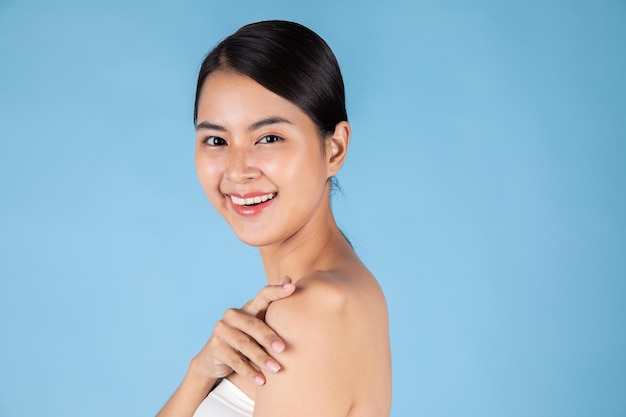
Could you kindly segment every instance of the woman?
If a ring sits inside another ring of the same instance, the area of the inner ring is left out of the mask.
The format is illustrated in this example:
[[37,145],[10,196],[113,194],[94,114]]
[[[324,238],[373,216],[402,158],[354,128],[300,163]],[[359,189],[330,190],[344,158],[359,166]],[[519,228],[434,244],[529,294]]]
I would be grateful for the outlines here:
[[284,21],[267,21],[247,25],[220,43],[204,60],[198,78],[194,118],[197,132],[196,169],[206,197],[244,243],[258,247],[269,285],[240,310],[229,309],[202,351],[191,361],[187,375],[159,416],[242,416],[273,417],[389,416],[391,396],[391,371],[387,313],[383,292],[335,223],[330,204],[331,181],[344,162],[350,138],[341,73],[331,49],[317,34],[298,24]]

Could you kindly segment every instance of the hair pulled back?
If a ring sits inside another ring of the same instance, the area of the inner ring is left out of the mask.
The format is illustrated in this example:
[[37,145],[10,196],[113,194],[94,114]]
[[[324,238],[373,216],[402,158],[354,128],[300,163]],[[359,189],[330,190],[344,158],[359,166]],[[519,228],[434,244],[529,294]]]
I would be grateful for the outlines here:
[[223,40],[206,56],[199,71],[194,108],[194,123],[197,123],[198,102],[205,79],[212,73],[218,70],[230,70],[250,78],[269,90],[298,106],[310,117],[317,127],[321,136],[326,137],[334,132],[336,124],[347,119],[343,79],[336,58],[327,43],[313,31],[297,23],[279,20],[271,20],[248,24]]

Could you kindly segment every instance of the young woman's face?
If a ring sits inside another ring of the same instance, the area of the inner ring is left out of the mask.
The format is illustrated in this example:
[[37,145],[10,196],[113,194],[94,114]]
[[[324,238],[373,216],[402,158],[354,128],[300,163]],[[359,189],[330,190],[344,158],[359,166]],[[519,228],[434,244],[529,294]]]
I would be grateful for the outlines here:
[[208,76],[202,88],[198,103],[197,134],[195,161],[199,180],[210,202],[229,224],[240,239],[249,245],[262,246],[286,240],[303,227],[328,206],[325,195],[328,179],[335,172],[330,172],[326,156],[322,149],[316,126],[310,118],[296,105],[268,90],[250,78],[229,71],[217,71]]

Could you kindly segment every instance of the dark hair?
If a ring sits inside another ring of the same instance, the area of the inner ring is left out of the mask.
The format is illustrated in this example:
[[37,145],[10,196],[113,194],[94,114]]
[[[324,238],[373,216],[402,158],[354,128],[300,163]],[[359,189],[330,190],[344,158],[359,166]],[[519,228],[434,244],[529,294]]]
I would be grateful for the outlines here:
[[250,78],[269,90],[295,104],[307,114],[316,125],[321,136],[326,137],[334,131],[337,123],[347,120],[343,79],[336,58],[327,43],[313,31],[297,23],[278,20],[271,20],[248,24],[223,40],[206,56],[199,71],[194,108],[194,123],[197,123],[198,102],[205,79],[213,72],[219,70],[230,70]]

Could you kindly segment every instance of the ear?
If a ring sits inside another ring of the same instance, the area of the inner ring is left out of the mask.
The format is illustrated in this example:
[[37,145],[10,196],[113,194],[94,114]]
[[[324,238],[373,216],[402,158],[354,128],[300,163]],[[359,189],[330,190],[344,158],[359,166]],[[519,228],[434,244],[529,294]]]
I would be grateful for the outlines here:
[[344,162],[347,152],[349,144],[351,129],[349,123],[346,121],[342,121],[337,124],[332,137],[326,140],[326,145],[327,175],[329,178],[337,174]]

